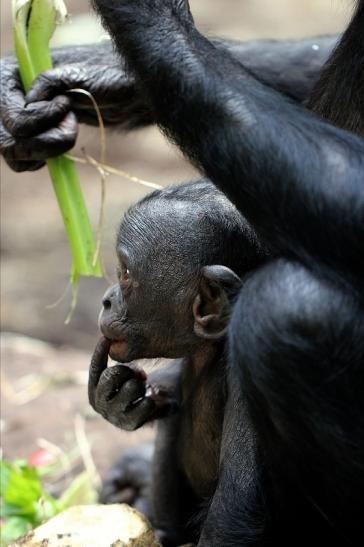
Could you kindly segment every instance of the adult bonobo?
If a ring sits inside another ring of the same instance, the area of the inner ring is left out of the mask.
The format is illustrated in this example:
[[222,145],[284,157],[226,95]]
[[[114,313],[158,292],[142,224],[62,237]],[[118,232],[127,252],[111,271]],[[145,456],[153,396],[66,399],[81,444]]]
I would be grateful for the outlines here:
[[[270,87],[269,70],[250,70],[224,47],[208,40],[196,30],[187,3],[180,0],[94,0],[96,6],[135,79],[135,85],[152,118],[181,148],[187,156],[225,193],[248,220],[275,258],[245,280],[235,306],[229,330],[231,369],[229,388],[236,390],[245,403],[255,434],[258,476],[251,476],[244,459],[248,440],[242,434],[245,415],[228,402],[225,416],[218,481],[198,543],[205,546],[240,545],[308,545],[313,535],[316,543],[329,546],[356,545],[361,531],[361,511],[364,486],[364,160],[364,136],[364,0],[358,1],[354,17],[318,81],[316,72],[308,76],[305,98],[315,82],[308,104],[313,113],[288,97],[304,98],[281,88],[274,76]],[[45,133],[22,148],[24,127],[10,111],[8,98],[3,110],[7,115],[3,151],[14,168],[37,166],[43,159],[36,144],[51,142]],[[60,70],[38,80],[28,98],[45,100],[74,86],[74,80]],[[227,427],[239,411],[241,427]],[[35,105],[27,119],[41,119]],[[235,465],[236,454],[242,455],[242,466]],[[64,125],[55,135],[62,142]],[[39,123],[38,132],[46,129]]]
[[[202,505],[212,496],[217,484],[221,440],[228,396],[225,338],[232,303],[241,286],[241,278],[267,261],[267,252],[263,249],[251,227],[228,200],[210,182],[200,181],[156,192],[145,198],[130,210],[122,221],[117,240],[117,251],[119,266],[119,282],[108,290],[103,299],[103,308],[99,321],[104,337],[97,346],[90,367],[89,396],[92,406],[110,422],[125,429],[135,429],[147,421],[159,418],[153,467],[152,494],[152,509],[148,510],[148,500],[139,500],[166,545],[177,545],[196,539],[196,526],[188,525],[190,518],[200,514]],[[241,470],[249,467],[252,477],[256,472],[254,433],[244,407],[235,396],[231,402],[236,410],[227,423],[229,428],[245,432],[244,454],[237,452],[231,464]],[[147,376],[134,365],[107,367],[108,354],[117,361],[126,363],[139,358],[167,357],[176,360]]]
[[[101,110],[105,125],[128,129],[145,126],[157,122],[152,108],[139,83],[132,74],[126,72],[126,63],[115,52],[110,42],[105,42],[92,45],[58,48],[51,51],[55,68],[41,75],[36,81],[26,106],[18,72],[16,60],[12,57],[1,59],[0,132],[0,151],[11,168],[17,171],[36,170],[43,166],[47,158],[66,152],[74,145],[77,135],[77,121],[97,125],[97,117],[89,99],[78,94],[64,95],[67,90],[81,87],[93,94]],[[270,86],[298,102],[306,102],[336,41],[336,37],[318,37],[311,39],[277,41],[267,40],[243,42],[214,38],[213,43],[216,48],[228,52],[259,78]],[[356,122],[361,119],[356,112]],[[359,81],[360,72],[355,81]]]

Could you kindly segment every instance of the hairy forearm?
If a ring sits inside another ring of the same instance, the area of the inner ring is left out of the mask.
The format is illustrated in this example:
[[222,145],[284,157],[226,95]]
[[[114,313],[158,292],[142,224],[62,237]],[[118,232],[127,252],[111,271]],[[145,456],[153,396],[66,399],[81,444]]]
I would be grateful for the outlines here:
[[[127,128],[140,127],[154,123],[153,113],[141,90],[137,85],[133,75],[127,73],[125,63],[116,52],[111,40],[98,43],[80,46],[70,46],[52,49],[53,66],[63,71],[68,66],[90,92],[96,87],[96,97],[106,125],[119,125]],[[304,102],[308,97],[337,38],[333,37],[321,37],[313,39],[305,39],[294,41],[261,40],[245,42],[215,38],[211,41],[220,51],[228,51],[240,63],[250,70],[262,81],[299,102]],[[90,101],[80,96],[73,96],[73,109],[81,122],[93,125],[98,123],[96,114]],[[4,87],[6,78],[10,85],[17,85],[14,76],[17,65],[15,57],[10,56],[1,60]]]
[[[193,24],[181,18],[168,3],[160,0],[158,10],[150,2],[145,10],[127,0],[111,7],[109,0],[98,0],[96,4],[120,52],[125,56],[149,97],[159,124],[197,166],[218,186],[223,190],[255,227],[260,235],[277,251],[307,256],[309,263],[314,259],[349,272],[361,271],[357,261],[363,239],[364,191],[359,185],[364,167],[364,142],[319,120],[302,107],[265,85],[227,52],[220,50],[197,31]],[[317,235],[315,240],[307,236],[303,227],[308,221]],[[327,246],[327,239],[336,238],[337,247]],[[352,214],[355,208],[358,213],[354,224]]]
[[[335,36],[324,36],[294,40],[264,40],[244,41],[224,39],[217,37],[211,38],[211,42],[220,50],[226,50],[238,61],[255,74],[260,80],[300,102],[306,101],[324,66],[339,37]],[[94,44],[82,46],[71,46],[53,49],[52,54],[55,66],[76,62],[91,65],[104,65],[105,69],[118,67],[120,71],[120,77],[125,77],[125,66],[110,40]]]
[[[338,36],[324,36],[312,38],[306,38],[299,40],[258,40],[245,42],[212,37],[211,42],[220,50],[228,52],[262,81],[299,102],[307,100],[313,87],[319,78],[323,65],[327,60],[337,40]],[[85,63],[86,65],[103,67],[106,74],[113,72],[120,71],[120,80],[128,77],[131,87],[135,85],[133,76],[126,76],[125,64],[116,51],[111,41],[107,41],[97,44],[57,48],[53,50],[54,66],[74,63],[77,58],[77,63]],[[108,85],[114,85],[111,80]],[[136,88],[134,93],[140,93]]]

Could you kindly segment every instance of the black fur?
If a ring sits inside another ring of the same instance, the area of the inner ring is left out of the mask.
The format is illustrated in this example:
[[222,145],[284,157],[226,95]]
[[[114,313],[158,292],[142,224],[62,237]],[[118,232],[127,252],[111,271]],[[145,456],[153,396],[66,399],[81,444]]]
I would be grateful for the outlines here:
[[[8,77],[2,85],[0,139],[1,150],[9,164],[16,170],[39,168],[48,156],[71,148],[78,130],[69,100],[48,100],[73,87],[88,87],[104,109],[107,122],[132,127],[155,122],[235,205],[255,235],[250,250],[259,249],[256,271],[245,277],[229,327],[230,367],[222,425],[219,473],[199,539],[199,547],[256,546],[304,547],[311,544],[334,547],[360,544],[362,499],[364,488],[364,145],[364,41],[364,0],[358,0],[354,18],[327,62],[333,41],[318,41],[320,54],[313,53],[310,41],[279,45],[267,42],[249,45],[207,40],[196,30],[187,3],[182,0],[93,0],[122,58],[120,71],[111,53],[108,70],[100,50],[88,49],[76,64],[73,52],[60,53],[60,66],[35,82],[27,101],[46,100],[46,104],[25,106],[13,60],[4,61]],[[155,478],[162,477],[170,489],[160,495],[159,523],[177,537],[195,505],[190,493],[178,489],[177,443],[180,427],[173,373],[161,398],[143,400],[139,408],[127,406],[146,389],[142,372],[118,369],[114,375],[122,385],[121,394],[110,393],[105,358],[108,343],[103,340],[97,348],[90,374],[91,403],[115,424],[132,430],[152,417],[160,417],[161,445],[157,445]],[[251,242],[244,231],[241,245],[227,245],[224,260],[233,249],[233,257],[244,271],[243,249]],[[173,348],[171,336],[157,340],[158,350],[181,353],[190,343]],[[192,297],[182,277],[179,322],[187,317],[186,299]],[[112,290],[104,304],[120,311],[120,289]],[[73,104],[82,121],[94,121],[86,105]],[[166,226],[180,235],[188,228],[169,219]],[[145,333],[134,337],[134,348],[147,348]],[[204,394],[213,399],[202,414],[206,418],[217,393],[209,390]],[[163,324],[169,334],[180,332],[173,322]],[[171,313],[167,300],[159,297],[156,302]],[[163,285],[163,275],[158,274],[153,288]],[[165,243],[173,250],[174,241],[166,236]],[[219,362],[216,354],[212,361],[205,360],[211,367]],[[196,461],[202,475],[204,458]],[[113,408],[107,397],[118,397]],[[188,265],[175,261],[185,273]],[[205,429],[201,446],[209,440]],[[144,213],[154,200],[143,204]],[[198,347],[196,339],[190,340],[194,349]],[[149,315],[149,325],[158,318]],[[197,428],[199,420],[189,420]],[[52,131],[62,118],[60,128]],[[254,267],[251,258],[246,265]]]
[[[94,108],[88,99],[79,94],[62,95],[68,90],[81,87],[93,95],[99,106],[105,125],[128,129],[154,124],[154,113],[142,87],[132,74],[126,72],[125,61],[121,61],[109,42],[82,46],[63,47],[52,50],[54,68],[40,75],[35,81],[25,99],[14,57],[1,58],[0,131],[0,151],[11,168],[17,171],[34,170],[43,166],[46,158],[54,156],[56,151],[65,152],[73,147],[77,134],[77,122],[75,116],[67,115],[70,109],[75,113],[79,122],[91,124],[98,124]],[[289,40],[283,41],[265,40],[246,42],[218,39],[212,40],[218,49],[229,51],[234,58],[248,68],[260,79],[298,102],[306,101],[335,42],[335,37],[317,37],[313,39]]]
[[[282,257],[257,270],[243,286],[230,325],[231,385],[238,383],[248,416],[253,421],[252,453],[246,452],[246,430],[239,434],[239,424],[245,414],[236,410],[224,422],[219,480],[198,545],[306,545],[311,541],[323,545],[356,545],[361,533],[360,509],[364,487],[364,281],[364,141],[360,137],[331,124],[330,121],[363,135],[364,1],[359,1],[353,20],[318,83],[309,107],[329,120],[325,121],[267,85],[225,51],[220,50],[196,30],[185,3],[175,0],[124,0],[116,4],[106,0],[93,0],[117,47],[146,93],[157,122],[183,151],[231,200],[244,215],[273,255]],[[250,474],[243,472],[251,456]]]
[[[147,421],[158,419],[158,429],[150,488],[152,503],[144,498],[149,494],[145,484],[145,456],[141,455],[132,469],[125,457],[116,464],[103,491],[103,500],[112,501],[131,498],[134,505],[151,508],[148,514],[164,545],[177,545],[196,538],[218,480],[220,451],[227,398],[226,328],[231,314],[231,305],[241,286],[241,279],[267,261],[270,256],[260,243],[251,227],[226,197],[209,182],[204,180],[152,193],[131,208],[122,220],[117,239],[117,251],[120,266],[119,283],[106,292],[100,317],[100,326],[105,338],[100,341],[95,351],[90,368],[89,397],[91,405],[110,422],[123,429],[135,429]],[[155,357],[176,358],[169,365],[146,376],[129,361]],[[244,458],[237,468],[248,470],[254,482],[257,469],[252,447],[248,444],[238,455]],[[107,369],[107,352],[120,364]],[[243,428],[247,435],[251,435],[251,421],[244,420]],[[242,418],[238,401],[234,400],[235,417]],[[142,481],[135,475],[135,469],[143,470]]]

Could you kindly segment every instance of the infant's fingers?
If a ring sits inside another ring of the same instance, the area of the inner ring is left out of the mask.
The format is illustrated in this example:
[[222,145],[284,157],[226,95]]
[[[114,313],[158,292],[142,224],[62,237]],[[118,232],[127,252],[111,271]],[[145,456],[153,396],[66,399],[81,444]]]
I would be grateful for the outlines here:
[[118,394],[123,387],[124,384],[135,377],[133,370],[126,366],[121,365],[117,365],[104,370],[101,375],[98,382],[95,395],[95,405],[98,412],[103,411],[111,400]]
[[98,384],[101,376],[105,369],[107,369],[109,348],[110,348],[110,341],[103,336],[98,342],[92,355],[89,369],[88,392],[89,397],[89,401],[92,407],[95,408],[95,400],[96,396],[95,391]]
[[125,412],[130,412],[133,408],[133,404],[137,401],[144,397],[146,389],[145,384],[135,379],[130,379],[129,381],[125,382],[121,389],[117,392],[112,400],[113,405],[115,404],[119,408]]
[[154,418],[156,414],[156,408],[153,400],[148,397],[144,397],[126,412],[124,413],[120,411],[120,404],[117,399],[113,400],[110,406],[107,418],[108,421],[114,425],[127,431],[134,431]]

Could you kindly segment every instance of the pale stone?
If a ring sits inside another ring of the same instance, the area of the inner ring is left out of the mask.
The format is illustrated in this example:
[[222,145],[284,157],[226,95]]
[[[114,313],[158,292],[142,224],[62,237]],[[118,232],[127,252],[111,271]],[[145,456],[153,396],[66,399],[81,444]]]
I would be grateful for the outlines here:
[[12,547],[126,547],[160,547],[160,544],[156,538],[152,528],[147,519],[132,508],[125,505],[98,505],[73,507],[56,516],[14,543]]

